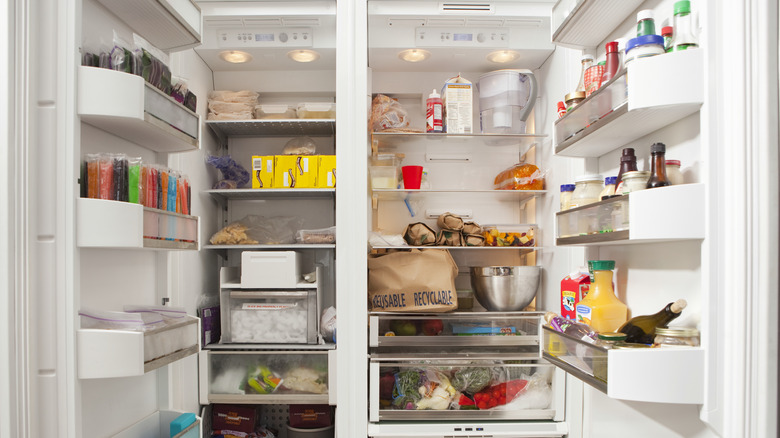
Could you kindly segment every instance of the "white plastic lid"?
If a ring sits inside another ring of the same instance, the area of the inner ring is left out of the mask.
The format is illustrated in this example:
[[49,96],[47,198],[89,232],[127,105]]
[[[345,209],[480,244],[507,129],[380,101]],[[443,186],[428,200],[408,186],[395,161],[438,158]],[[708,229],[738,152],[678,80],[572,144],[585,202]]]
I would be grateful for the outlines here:
[[604,179],[603,179],[602,175],[596,174],[588,174],[586,175],[582,175],[575,178],[575,183],[594,181],[599,182],[603,182]]
[[644,9],[646,10],[640,10],[637,14],[637,21],[640,21],[646,19],[654,19],[654,15],[653,10],[649,9]]
[[433,89],[431,95],[430,93],[429,98],[440,98],[440,96],[437,92],[436,89]]

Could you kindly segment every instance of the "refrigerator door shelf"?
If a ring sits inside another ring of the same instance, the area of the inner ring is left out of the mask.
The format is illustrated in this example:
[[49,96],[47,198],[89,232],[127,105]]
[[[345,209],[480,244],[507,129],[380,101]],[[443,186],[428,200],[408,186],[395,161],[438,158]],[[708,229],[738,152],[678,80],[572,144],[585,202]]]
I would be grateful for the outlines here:
[[79,378],[84,379],[137,376],[169,364],[198,352],[200,348],[200,318],[188,316],[187,320],[145,332],[120,330],[82,329],[77,330],[78,374]]
[[142,77],[128,73],[101,68],[83,66],[78,69],[78,114],[84,122],[153,151],[166,153],[195,150],[199,148],[200,128],[200,120],[199,116],[144,81]]
[[193,0],[142,0],[131,2],[123,0],[98,0],[133,29],[156,47],[165,51],[172,51],[181,50],[198,45],[201,41],[201,34],[202,20],[200,7]]
[[589,49],[597,46],[641,4],[643,0],[562,0],[557,2],[553,8],[551,18],[552,42],[560,46],[578,49]]
[[170,436],[170,423],[185,412],[162,410],[153,413],[132,426],[113,436],[115,438],[155,437],[188,438],[197,438],[202,436],[202,425],[201,418],[196,416],[195,422],[174,436]]
[[618,197],[556,213],[556,245],[593,245],[652,243],[668,241],[699,240],[704,239],[704,200],[705,192],[703,183],[678,185],[632,192],[625,196]]
[[702,404],[704,400],[704,379],[701,371],[704,367],[704,349],[698,347],[664,348],[608,349],[591,344],[543,326],[543,357],[560,368],[611,397],[617,399],[650,402],[684,404]]
[[703,70],[703,50],[689,50],[648,57],[631,62],[625,70],[584,100],[577,106],[554,124],[555,154],[572,157],[599,157],[646,135],[680,120],[698,111],[704,101]]

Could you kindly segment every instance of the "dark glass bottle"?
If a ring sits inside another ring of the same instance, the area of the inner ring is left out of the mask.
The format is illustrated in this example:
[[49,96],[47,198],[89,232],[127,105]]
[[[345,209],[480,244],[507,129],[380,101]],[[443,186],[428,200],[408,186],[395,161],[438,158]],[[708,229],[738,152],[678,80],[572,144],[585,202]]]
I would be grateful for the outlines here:
[[665,159],[665,144],[661,143],[656,143],[651,146],[651,173],[646,188],[654,188],[668,186],[671,184],[666,174]]
[[604,84],[614,77],[617,73],[620,67],[620,60],[618,52],[618,42],[614,41],[606,44],[606,67],[601,79],[601,84]]
[[626,335],[625,342],[634,343],[652,344],[654,341],[655,329],[661,327],[666,327],[669,323],[680,315],[683,309],[687,306],[687,302],[683,298],[669,304],[665,308],[655,314],[638,316],[629,320],[620,327],[617,331]]
[[616,181],[616,190],[622,181],[622,176],[625,172],[634,171],[638,171],[636,158],[633,148],[624,148],[620,160],[620,166]]

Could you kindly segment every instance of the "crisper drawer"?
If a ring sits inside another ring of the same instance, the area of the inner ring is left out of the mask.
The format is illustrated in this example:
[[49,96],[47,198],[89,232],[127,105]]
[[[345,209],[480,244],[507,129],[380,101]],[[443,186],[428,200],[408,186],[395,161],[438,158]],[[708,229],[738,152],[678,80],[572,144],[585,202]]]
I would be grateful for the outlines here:
[[416,356],[402,356],[372,355],[370,362],[370,422],[399,420],[404,421],[454,420],[464,421],[481,420],[545,420],[562,421],[564,412],[564,373],[545,361],[539,360],[537,355],[468,355],[438,356],[427,354]]
[[464,346],[532,346],[538,348],[541,312],[458,312],[442,314],[403,314],[387,312],[374,312],[369,315],[370,332],[369,341],[371,347]]
[[222,336],[221,343],[293,344],[317,344],[317,314],[316,289],[294,291],[247,291],[221,290],[220,297]]
[[330,387],[335,387],[335,350],[325,351],[214,351],[201,351],[199,358],[200,403],[283,404],[335,404],[335,391],[331,391]]

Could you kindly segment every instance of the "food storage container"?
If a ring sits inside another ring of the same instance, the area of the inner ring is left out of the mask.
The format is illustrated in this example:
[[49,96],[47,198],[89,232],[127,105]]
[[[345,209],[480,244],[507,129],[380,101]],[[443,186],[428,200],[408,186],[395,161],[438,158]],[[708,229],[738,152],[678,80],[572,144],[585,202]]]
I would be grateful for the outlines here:
[[507,246],[524,247],[534,247],[536,242],[535,238],[537,231],[537,226],[533,224],[507,225],[506,224],[500,225],[492,224],[490,225],[483,225],[482,230],[482,234],[485,238],[485,246],[492,246],[503,247]]
[[626,46],[626,53],[624,62],[627,67],[632,61],[641,58],[663,54],[665,53],[663,36],[652,34],[630,39]]
[[288,425],[287,428],[287,438],[333,438],[335,433],[333,425],[317,428],[298,428]]
[[680,160],[666,160],[665,163],[666,167],[666,171],[667,177],[672,185],[677,185],[684,184],[684,179],[680,169],[681,165]]
[[303,244],[331,244],[336,242],[336,227],[333,226],[328,228],[308,230],[299,230],[296,234],[296,242]]
[[263,404],[282,404],[286,405],[303,404],[335,404],[335,400],[330,399],[330,378],[335,362],[335,349],[310,351],[286,351],[216,350],[212,349],[199,353],[200,382],[198,386],[200,390],[200,403],[206,405],[217,403]]
[[473,308],[473,304],[474,298],[473,291],[469,289],[463,290],[457,290],[458,306],[458,310],[470,310]]
[[623,176],[621,184],[622,186],[622,194],[626,194],[632,192],[646,189],[647,182],[650,177],[650,171],[629,171],[631,172],[626,172]]
[[241,288],[250,289],[274,289],[278,288],[287,289],[295,289],[301,281],[301,262],[300,255],[294,251],[243,251],[241,255]]
[[333,425],[333,410],[328,404],[312,405],[290,405],[288,410],[289,426],[302,429],[313,429],[327,427]]
[[671,328],[656,328],[654,342],[654,347],[696,347],[700,345],[699,336],[699,331],[694,328],[673,327]]
[[292,105],[280,104],[264,104],[255,106],[254,111],[254,119],[294,119],[297,117],[296,110]]
[[297,108],[297,112],[298,118],[305,119],[331,119],[335,118],[336,112],[336,103],[318,102],[310,102],[308,103],[300,103]]
[[573,92],[566,95],[565,96],[564,100],[567,112],[572,110],[574,108],[581,102],[585,99],[586,95],[584,91],[578,92]]
[[369,170],[371,178],[371,185],[373,189],[394,189],[398,188],[400,167],[394,166],[369,166]]
[[590,175],[584,175],[580,176],[575,179],[575,189],[572,195],[570,203],[570,208],[574,208],[600,201],[599,199],[600,194],[603,189],[603,179],[601,175],[592,174]]
[[221,343],[302,344],[317,344],[317,314],[316,289],[293,291],[249,291],[221,290],[220,297],[222,336]]

